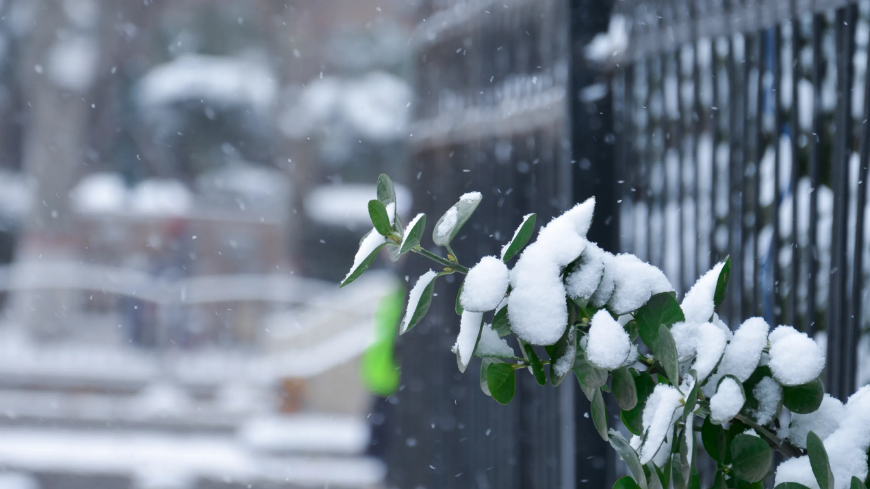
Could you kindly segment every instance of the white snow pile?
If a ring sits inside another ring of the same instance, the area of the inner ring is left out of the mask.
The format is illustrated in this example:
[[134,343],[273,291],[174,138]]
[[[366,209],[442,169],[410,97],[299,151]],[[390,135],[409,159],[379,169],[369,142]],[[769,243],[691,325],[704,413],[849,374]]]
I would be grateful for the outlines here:
[[589,242],[579,260],[578,266],[570,273],[566,279],[566,289],[570,297],[582,300],[588,300],[598,289],[605,271],[605,267],[603,259],[604,253],[595,243]]
[[519,233],[530,217],[534,215],[530,213],[524,216],[522,221],[515,231],[510,241],[509,241],[502,246],[500,258],[504,259],[506,253],[511,244],[515,241]]
[[791,386],[805,384],[818,378],[825,365],[825,356],[819,345],[805,334],[797,331],[793,328],[780,326],[769,336],[770,348],[770,360],[769,365],[776,379],[783,385]]
[[419,212],[410,222],[406,227],[402,242],[400,247],[404,247],[406,243],[408,238],[411,234],[410,232],[418,222],[425,214]]
[[277,84],[274,76],[266,65],[256,60],[221,56],[194,55],[186,54],[168,63],[157,66],[143,77],[136,88],[136,94],[139,104],[144,107],[162,106],[187,100],[198,101],[202,100],[223,106],[246,105],[261,111],[268,111],[274,104],[277,92]]
[[699,325],[695,328],[696,332],[694,336],[695,342],[694,348],[695,352],[695,360],[691,367],[696,371],[699,380],[703,380],[708,377],[719,362],[726,348],[727,340],[722,330],[710,323],[706,322]]
[[515,353],[512,347],[510,347],[506,340],[498,336],[498,333],[493,330],[491,325],[487,323],[483,325],[475,354],[480,357],[498,357],[505,358],[514,357]]
[[456,207],[452,205],[448,210],[439,224],[436,229],[436,233],[439,239],[446,239],[451,234],[457,223],[458,217],[458,211]]
[[598,33],[584,49],[587,59],[598,62],[602,62],[625,51],[629,43],[629,26],[624,16],[617,14],[612,16],[609,23],[607,33]]
[[[354,257],[354,261],[350,270],[344,280],[346,280],[352,275],[368,256],[386,242],[386,238],[378,233],[376,229],[372,228],[372,230],[364,237],[360,243],[360,247]],[[423,289],[421,288],[417,297],[418,301]],[[411,293],[413,298],[414,291],[418,289],[416,285]],[[430,270],[427,274],[430,273],[434,275],[436,273]],[[418,280],[418,286],[422,280]]]
[[[828,437],[822,437],[835,480],[835,489],[849,489],[852,476],[864,480],[868,475],[867,451],[870,446],[870,386],[865,386],[849,398],[839,426]],[[776,472],[775,486],[786,482],[796,482],[813,489],[819,488],[812,471],[808,455],[788,460],[779,465]]]
[[124,210],[127,202],[127,189],[120,174],[111,172],[97,172],[86,176],[78,183],[70,193],[73,200],[74,207],[78,212],[87,213],[119,212]]
[[524,250],[510,274],[510,281],[513,288],[508,303],[508,313],[512,330],[520,339],[534,345],[552,345],[562,336],[568,321],[567,305],[565,301],[566,291],[561,276],[562,269],[581,255],[587,244],[585,236],[591,224],[595,201],[591,198],[554,219],[539,231],[538,239]]
[[[438,276],[432,269],[421,275],[410,292],[406,309],[401,326],[401,332],[403,333],[407,330],[410,321],[417,307],[423,292],[430,282]],[[369,237],[378,234],[373,230]],[[357,255],[358,257],[363,249],[362,245]],[[377,235],[383,240],[385,240],[384,236]],[[355,257],[355,264],[352,270],[357,266]]]
[[752,374],[759,364],[763,350],[766,346],[769,326],[761,317],[755,317],[746,320],[734,334],[725,351],[718,368],[705,389],[705,393],[711,393],[710,387],[717,385],[719,379],[726,375],[733,375],[741,382],[745,382]]
[[782,386],[771,377],[764,377],[752,390],[753,397],[757,400],[758,404],[757,408],[753,409],[750,414],[756,419],[759,425],[763,426],[769,424],[777,413],[782,397]]
[[617,315],[622,315],[637,309],[647,302],[653,295],[664,292],[670,292],[675,290],[662,271],[655,267],[642,261],[632,254],[619,254],[607,267],[612,273],[614,285],[614,290],[607,303],[609,308]]
[[807,435],[811,430],[824,440],[840,427],[840,420],[846,416],[846,409],[842,402],[826,393],[822,402],[816,411],[806,414],[792,413],[787,430],[779,430],[781,434],[796,446],[806,449],[807,443]]
[[674,421],[679,417],[682,397],[679,391],[670,385],[658,384],[646,402],[643,410],[642,419],[645,441],[639,452],[641,464],[645,464],[654,459],[658,453],[670,454],[669,447],[665,446],[666,437],[671,433]]
[[593,316],[586,343],[586,356],[589,362],[601,368],[612,370],[619,368],[625,363],[631,350],[631,343],[629,335],[619,323],[605,310],[600,310]]
[[725,262],[720,262],[700,278],[696,282],[690,290],[685,295],[681,304],[681,308],[683,311],[687,322],[699,324],[711,321],[714,311],[714,296],[719,277]]
[[716,392],[710,400],[711,419],[719,424],[728,421],[740,412],[745,402],[745,398],[740,384],[730,377],[725,377],[719,384]]
[[460,303],[463,309],[479,312],[494,310],[503,300],[509,284],[509,270],[502,260],[494,256],[485,256],[473,267],[469,271],[463,284],[460,299]]
[[189,189],[179,180],[152,178],[140,182],[132,191],[129,197],[132,210],[138,213],[148,215],[184,215],[192,207],[194,199]]
[[460,330],[455,344],[451,350],[458,355],[462,370],[467,366],[472,357],[482,325],[483,313],[467,311],[464,311],[461,317],[460,324]]

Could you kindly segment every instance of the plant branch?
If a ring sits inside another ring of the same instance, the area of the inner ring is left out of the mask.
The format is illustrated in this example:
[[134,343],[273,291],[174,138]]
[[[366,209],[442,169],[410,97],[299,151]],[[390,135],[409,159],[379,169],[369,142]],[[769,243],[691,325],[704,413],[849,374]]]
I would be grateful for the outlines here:
[[412,251],[438,263],[446,267],[454,270],[460,273],[464,274],[468,274],[468,269],[460,264],[452,262],[437,255],[429,251],[424,248],[417,246]]
[[792,457],[800,456],[801,454],[795,447],[788,443],[781,440],[767,429],[759,425],[751,419],[738,413],[734,418],[749,426],[766,438],[776,446],[776,448],[786,455]]

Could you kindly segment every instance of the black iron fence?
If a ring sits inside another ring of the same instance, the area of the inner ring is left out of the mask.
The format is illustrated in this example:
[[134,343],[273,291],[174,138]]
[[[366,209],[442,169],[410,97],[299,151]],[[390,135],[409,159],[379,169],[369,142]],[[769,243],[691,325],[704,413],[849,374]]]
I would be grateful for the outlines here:
[[621,175],[621,247],[664,269],[681,292],[717,261],[730,254],[734,265],[726,317],[735,328],[741,319],[760,314],[772,325],[789,324],[815,335],[823,331],[828,350],[827,389],[842,400],[857,386],[859,335],[868,322],[865,312],[867,273],[866,183],[870,133],[868,118],[867,48],[870,25],[870,4],[829,1],[700,1],[619,2],[616,7],[631,29],[629,49],[610,60]]
[[[772,325],[789,324],[828,340],[827,390],[843,400],[859,380],[859,336],[868,323],[865,284],[870,280],[866,188],[870,138],[867,72],[870,2],[734,0],[661,0],[602,2],[594,0],[431,0],[424,2],[414,38],[417,86],[416,120],[410,137],[414,163],[405,180],[415,189],[415,210],[435,217],[471,188],[485,194],[482,206],[454,247],[462,259],[496,253],[525,213],[537,211],[540,223],[590,194],[598,198],[591,237],[607,249],[633,253],[663,269],[681,294],[726,254],[733,259],[731,286],[724,319],[735,328],[743,318],[761,314]],[[465,375],[458,374],[450,349],[459,328],[451,300],[436,300],[425,322],[401,339],[402,389],[384,404],[388,411],[386,453],[391,487],[565,488],[610,486],[619,468],[587,419],[588,403],[567,382],[558,389],[538,388],[529,376],[521,376],[516,400],[506,408],[481,395],[474,362]],[[615,54],[588,60],[586,46],[607,27],[611,12],[625,20],[629,45],[619,50],[619,29],[610,29]],[[411,278],[426,270],[414,260],[406,271]]]

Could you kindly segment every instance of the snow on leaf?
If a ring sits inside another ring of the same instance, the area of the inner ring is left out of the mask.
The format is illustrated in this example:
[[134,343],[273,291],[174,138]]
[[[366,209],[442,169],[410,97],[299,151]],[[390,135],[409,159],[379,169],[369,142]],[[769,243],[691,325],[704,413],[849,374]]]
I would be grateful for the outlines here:
[[460,331],[452,350],[456,354],[461,371],[464,371],[472,357],[479,338],[481,337],[481,332],[483,321],[483,314],[478,312],[464,311],[461,317],[460,324]]
[[616,256],[614,261],[609,267],[613,271],[614,287],[613,293],[606,305],[609,309],[619,316],[638,309],[648,301],[655,294],[666,292],[672,292],[674,289],[662,271],[655,267],[642,261],[632,254],[621,254]]
[[371,265],[381,248],[386,242],[386,238],[379,234],[374,228],[360,241],[360,246],[354,258],[354,262],[350,270],[341,285],[342,287],[354,281]]
[[631,343],[629,335],[619,323],[605,310],[600,310],[593,316],[586,343],[586,357],[589,362],[598,367],[610,370],[616,369],[624,364],[631,350]]
[[825,367],[825,356],[818,344],[804,333],[795,332],[784,336],[779,335],[770,347],[770,360],[769,365],[777,381],[786,386],[792,386],[805,384],[817,378]]
[[460,299],[460,304],[464,310],[483,312],[493,310],[502,302],[509,283],[509,272],[503,261],[494,256],[485,256],[477,264],[470,269],[463,284]]
[[715,394],[711,397],[710,401],[711,419],[718,423],[722,423],[731,419],[739,413],[745,403],[745,396],[741,384],[733,378],[729,376],[722,379],[719,383]]
[[681,393],[675,388],[665,384],[658,384],[647,400],[643,410],[644,441],[640,449],[640,462],[645,465],[653,459],[663,446],[666,438],[672,430],[674,422],[678,419],[680,414],[679,409],[681,405]]
[[566,292],[561,275],[562,269],[580,256],[587,244],[585,234],[589,227],[595,200],[590,199],[554,219],[540,231],[538,239],[524,250],[511,273],[510,278],[512,289],[508,302],[508,313],[513,333],[528,343],[538,345],[552,345],[562,336],[568,321],[567,305],[565,301]]
[[699,324],[710,321],[714,312],[714,295],[716,291],[717,284],[724,262],[720,262],[709,271],[701,277],[685,295],[681,304],[687,322]]
[[[410,292],[406,309],[401,325],[401,333],[404,333],[417,324],[422,317],[428,311],[429,303],[431,300],[431,293],[430,285],[433,285],[434,279],[438,276],[436,272],[430,270],[419,278]],[[428,295],[428,300],[420,301]],[[427,289],[430,289],[429,294],[425,293]],[[423,305],[425,310],[420,310]]]

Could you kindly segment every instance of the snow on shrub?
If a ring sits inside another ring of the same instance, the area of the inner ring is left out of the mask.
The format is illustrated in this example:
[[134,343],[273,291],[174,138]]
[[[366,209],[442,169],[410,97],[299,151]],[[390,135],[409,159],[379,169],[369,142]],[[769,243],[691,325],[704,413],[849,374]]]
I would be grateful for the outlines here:
[[[433,260],[441,269],[420,276],[411,291],[400,331],[405,334],[427,315],[438,277],[457,273],[466,275],[455,304],[461,328],[453,348],[461,372],[477,357],[481,358],[481,389],[499,403],[508,404],[515,394],[517,372],[528,369],[537,383],[559,385],[572,371],[591,404],[591,419],[598,433],[615,448],[631,473],[613,486],[623,489],[699,488],[694,444],[698,428],[703,447],[717,468],[713,488],[761,488],[771,469],[775,449],[787,459],[774,470],[777,489],[864,489],[870,445],[870,386],[857,391],[845,405],[825,394],[819,377],[825,365],[825,354],[811,338],[789,326],[770,327],[762,318],[749,318],[733,333],[717,314],[725,296],[731,265],[728,258],[703,275],[679,303],[673,287],[661,271],[630,254],[610,254],[585,238],[593,218],[594,198],[579,204],[544,226],[533,243],[536,215],[526,215],[498,257],[486,256],[470,270],[460,263],[450,244],[482,200],[481,193],[466,193],[436,223],[431,240],[446,249],[446,258],[420,245],[427,219],[421,213],[405,228],[396,214],[395,191],[388,176],[380,175],[376,199],[368,204],[374,229],[364,237],[342,287],[360,277],[384,247],[392,260],[411,252]],[[613,395],[630,442],[610,428],[604,394]],[[518,256],[511,270],[507,265]]]

